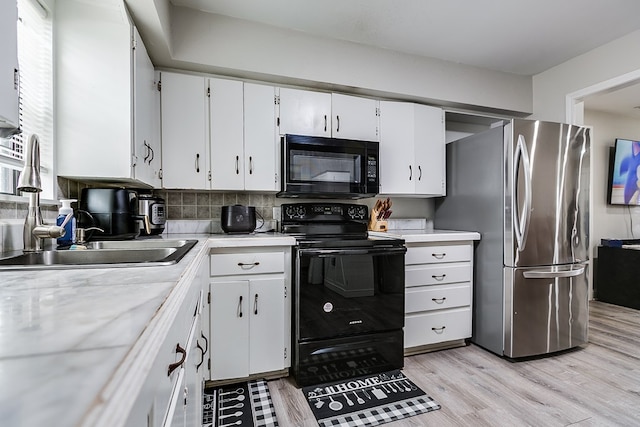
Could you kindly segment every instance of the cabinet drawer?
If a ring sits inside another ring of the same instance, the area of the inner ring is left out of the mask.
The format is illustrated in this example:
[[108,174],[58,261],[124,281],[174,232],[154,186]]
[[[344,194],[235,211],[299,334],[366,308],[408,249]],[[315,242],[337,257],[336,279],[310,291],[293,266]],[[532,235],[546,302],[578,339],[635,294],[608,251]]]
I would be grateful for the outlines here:
[[435,285],[460,282],[471,282],[471,267],[470,263],[451,263],[449,264],[419,265],[405,267],[405,286],[408,287],[428,285]]
[[425,313],[407,315],[405,319],[404,336],[404,347],[406,348],[468,338],[471,337],[472,330],[471,307],[466,308],[456,309],[444,311]]
[[283,251],[264,251],[260,252],[212,253],[210,257],[210,276],[217,276],[242,275],[251,274],[280,273],[284,272],[285,258]]
[[451,262],[470,261],[472,256],[472,250],[471,245],[444,245],[439,245],[417,246],[409,247],[405,256],[405,264],[408,265],[420,264],[437,263]]
[[469,283],[462,284],[434,286],[416,287],[408,288],[405,293],[405,313],[412,313],[445,309],[457,307],[470,306],[471,302],[471,287]]

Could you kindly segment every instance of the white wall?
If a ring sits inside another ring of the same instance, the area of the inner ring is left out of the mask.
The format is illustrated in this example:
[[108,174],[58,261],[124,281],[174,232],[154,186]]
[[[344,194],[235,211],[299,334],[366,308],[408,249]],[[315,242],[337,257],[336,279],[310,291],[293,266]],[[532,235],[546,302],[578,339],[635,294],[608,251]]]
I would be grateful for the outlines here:
[[640,238],[640,207],[631,207],[607,205],[607,191],[609,168],[609,148],[614,145],[615,138],[620,138],[640,140],[640,120],[587,109],[585,113],[585,124],[593,126],[594,130],[591,147],[592,167],[592,207],[593,227],[591,235],[592,257],[597,257],[597,248],[602,238]]
[[[149,49],[155,67],[184,69],[242,78],[256,79],[279,84],[290,84],[360,94],[501,113],[507,111],[517,115],[529,115],[532,110],[532,90],[531,77],[487,70],[435,59],[425,58],[349,42],[333,40],[214,14],[210,14],[180,7],[171,7],[170,36],[158,37],[157,33],[167,29],[149,19],[149,10],[143,10],[137,2],[131,5],[136,23],[141,22],[143,40],[159,44],[163,40],[171,44],[168,49]],[[141,0],[141,5],[152,0]],[[161,12],[151,9],[158,16]]]
[[566,122],[566,95],[597,84],[640,69],[640,54],[638,54],[640,45],[640,30],[639,30],[563,63],[533,77],[533,118],[553,121]]

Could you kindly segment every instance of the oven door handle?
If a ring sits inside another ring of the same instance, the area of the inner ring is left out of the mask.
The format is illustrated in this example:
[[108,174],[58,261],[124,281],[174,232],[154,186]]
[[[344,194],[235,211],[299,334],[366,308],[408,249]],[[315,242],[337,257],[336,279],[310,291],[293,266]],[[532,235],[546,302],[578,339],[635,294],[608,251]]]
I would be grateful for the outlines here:
[[402,246],[395,246],[393,247],[386,247],[368,248],[364,249],[360,248],[356,249],[300,249],[299,254],[303,256],[307,256],[328,257],[344,255],[346,256],[351,255],[385,255],[402,254],[406,253],[406,247]]

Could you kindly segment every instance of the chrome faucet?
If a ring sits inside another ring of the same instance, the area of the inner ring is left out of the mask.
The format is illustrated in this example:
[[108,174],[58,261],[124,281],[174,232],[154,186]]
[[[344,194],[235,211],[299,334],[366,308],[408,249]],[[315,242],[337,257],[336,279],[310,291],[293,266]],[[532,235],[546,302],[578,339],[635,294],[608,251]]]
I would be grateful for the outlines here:
[[68,214],[61,226],[44,224],[40,208],[40,193],[42,189],[40,173],[40,159],[39,140],[36,134],[32,134],[29,138],[25,150],[25,163],[19,178],[17,188],[18,191],[29,193],[29,204],[27,216],[24,223],[23,234],[24,252],[39,252],[43,250],[43,239],[48,238],[59,238],[65,235],[64,225],[72,218],[73,213]]

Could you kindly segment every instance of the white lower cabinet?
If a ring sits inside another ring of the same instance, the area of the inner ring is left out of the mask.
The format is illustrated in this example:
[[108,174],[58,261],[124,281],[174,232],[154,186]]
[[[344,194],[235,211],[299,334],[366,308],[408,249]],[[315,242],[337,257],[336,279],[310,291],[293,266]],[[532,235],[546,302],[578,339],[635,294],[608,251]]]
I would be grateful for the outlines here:
[[404,339],[405,353],[419,352],[421,347],[437,344],[442,345],[449,342],[462,340],[472,337],[472,315],[473,271],[472,242],[407,243],[407,253],[405,257],[405,316]]
[[211,279],[209,300],[211,353],[210,380],[221,380],[247,377],[261,373],[282,371],[289,366],[290,302],[290,280],[285,265],[289,265],[290,248],[272,248],[234,249],[230,248],[222,250],[213,249],[211,256]]
[[[179,304],[175,298],[168,300],[161,310],[155,326],[156,330],[152,336],[146,338],[149,356],[145,353],[139,357],[154,357],[150,368],[137,370],[130,375],[145,375],[144,383],[134,402],[126,423],[126,427],[169,427],[194,426],[202,424],[202,396],[208,346],[202,331],[202,321],[204,302],[204,280],[208,280],[208,263],[203,260],[193,281],[188,287],[176,292],[181,300]],[[156,345],[157,340],[162,340],[160,345]]]

